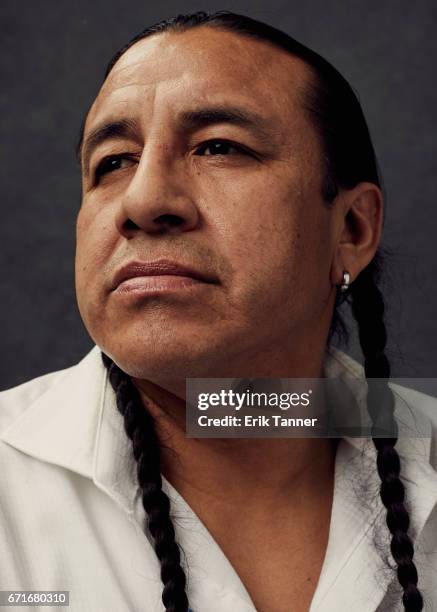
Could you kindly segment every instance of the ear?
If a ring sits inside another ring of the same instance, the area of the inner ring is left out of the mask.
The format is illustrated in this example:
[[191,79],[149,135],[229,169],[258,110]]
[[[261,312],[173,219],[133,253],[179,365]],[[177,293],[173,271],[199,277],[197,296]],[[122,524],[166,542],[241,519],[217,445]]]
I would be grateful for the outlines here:
[[338,220],[336,230],[336,241],[331,269],[331,283],[336,286],[342,283],[344,269],[350,273],[350,282],[353,282],[361,271],[370,263],[374,256],[381,238],[383,219],[383,198],[381,190],[377,185],[367,182],[362,182],[352,189],[341,191],[337,198]]

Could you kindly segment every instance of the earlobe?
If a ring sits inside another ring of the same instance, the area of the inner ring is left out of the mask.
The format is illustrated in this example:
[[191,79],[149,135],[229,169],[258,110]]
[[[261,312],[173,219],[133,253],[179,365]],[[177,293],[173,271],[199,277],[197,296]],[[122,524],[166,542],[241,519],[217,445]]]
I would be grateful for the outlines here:
[[331,267],[331,284],[336,287],[338,291],[342,292],[346,291],[354,280],[355,276],[351,270],[353,267],[352,261],[350,256],[347,256],[343,253],[341,248],[338,248]]

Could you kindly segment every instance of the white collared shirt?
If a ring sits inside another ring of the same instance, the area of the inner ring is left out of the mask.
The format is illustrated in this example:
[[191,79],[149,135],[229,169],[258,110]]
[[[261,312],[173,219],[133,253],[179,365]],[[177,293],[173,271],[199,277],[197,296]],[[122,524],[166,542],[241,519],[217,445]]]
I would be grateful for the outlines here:
[[[40,590],[69,591],[71,612],[158,612],[162,609],[160,567],[144,524],[144,514],[136,478],[136,467],[132,452],[98,348],[94,348],[80,363],[68,369],[48,374],[0,394],[0,590]],[[373,442],[368,439],[342,438],[336,452],[334,493],[328,545],[319,581],[310,608],[310,612],[381,612],[402,611],[401,590],[394,571],[388,567],[390,537],[385,522],[386,513],[378,494],[379,486]],[[400,438],[396,447],[401,457],[402,475],[411,518],[410,533],[415,543],[415,561],[419,574],[419,587],[430,610],[437,608],[437,399],[397,385],[397,395],[407,400],[428,433],[428,437],[412,439]],[[235,570],[204,525],[170,483],[163,477],[163,488],[170,498],[177,539],[184,552],[190,607],[195,612],[256,612],[253,602]],[[364,376],[361,365],[332,347],[326,355],[325,376],[342,376],[344,380]],[[48,610],[41,606],[29,610]]]

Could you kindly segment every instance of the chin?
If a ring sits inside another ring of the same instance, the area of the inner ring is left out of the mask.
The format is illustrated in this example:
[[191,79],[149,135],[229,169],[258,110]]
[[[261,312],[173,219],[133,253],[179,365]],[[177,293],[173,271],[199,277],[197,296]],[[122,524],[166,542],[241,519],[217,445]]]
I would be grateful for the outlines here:
[[97,342],[98,346],[125,372],[132,377],[149,380],[158,384],[166,380],[179,380],[191,377],[204,377],[211,376],[211,359],[218,356],[211,354],[211,343],[205,342],[195,342],[194,338],[174,337],[170,338],[162,337],[159,342],[144,336],[131,338],[127,335],[122,338],[113,338],[108,342]]
[[179,380],[187,378],[227,377],[234,376],[235,365],[241,360],[241,354],[246,354],[245,347],[250,351],[247,340],[252,336],[237,326],[210,321],[189,321],[181,319],[175,324],[163,318],[159,321],[149,318],[148,322],[143,320],[126,325],[114,324],[101,326],[92,337],[97,345],[125,372],[132,377],[149,380],[156,383],[167,380]]

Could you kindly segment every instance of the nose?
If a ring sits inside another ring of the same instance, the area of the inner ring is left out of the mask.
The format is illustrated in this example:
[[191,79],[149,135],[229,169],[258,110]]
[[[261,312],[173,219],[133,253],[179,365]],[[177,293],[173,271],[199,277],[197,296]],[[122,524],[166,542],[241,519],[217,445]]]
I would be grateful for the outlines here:
[[197,207],[189,194],[191,190],[191,183],[181,160],[171,159],[170,152],[163,147],[155,147],[144,150],[133,177],[121,199],[116,221],[117,227],[120,233],[127,238],[132,238],[140,231],[152,234],[176,234],[194,229],[199,224],[199,215]]

